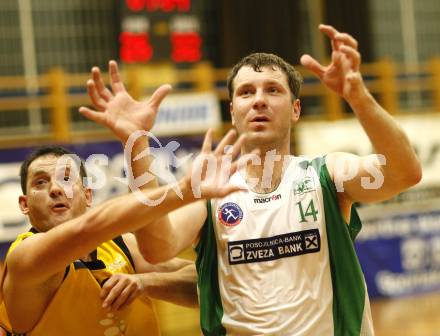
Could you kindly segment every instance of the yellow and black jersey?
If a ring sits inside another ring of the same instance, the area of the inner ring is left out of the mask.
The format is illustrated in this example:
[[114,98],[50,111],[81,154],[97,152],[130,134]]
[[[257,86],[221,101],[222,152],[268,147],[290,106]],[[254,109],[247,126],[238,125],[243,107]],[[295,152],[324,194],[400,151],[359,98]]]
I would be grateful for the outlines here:
[[[92,254],[92,262],[76,261],[67,266],[64,280],[39,321],[33,330],[25,335],[32,336],[89,336],[111,336],[160,335],[157,317],[153,303],[144,299],[137,299],[123,310],[116,312],[110,312],[102,308],[102,301],[99,296],[101,287],[106,280],[114,274],[122,273],[129,274],[135,273],[133,262],[129,251],[122,238],[118,237],[99,246]],[[0,290],[0,324],[10,335],[14,335],[9,320]],[[36,232],[32,230],[19,236],[11,246],[8,253],[22,241]],[[7,267],[6,263],[4,272],[0,280],[0,289],[2,289]]]

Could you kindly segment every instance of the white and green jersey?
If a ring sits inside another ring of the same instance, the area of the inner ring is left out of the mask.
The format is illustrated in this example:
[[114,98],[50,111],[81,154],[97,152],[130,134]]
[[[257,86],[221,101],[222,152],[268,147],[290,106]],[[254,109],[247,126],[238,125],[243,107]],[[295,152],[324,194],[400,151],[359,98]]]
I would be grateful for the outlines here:
[[[196,248],[198,254],[196,263],[199,279],[201,324],[203,335],[374,335],[370,310],[364,278],[354,249],[352,240],[362,227],[355,210],[352,211],[350,226],[345,223],[340,213],[335,190],[322,157],[312,160],[292,157],[279,186],[272,193],[263,195],[250,192],[238,192],[221,199],[208,201],[208,218],[202,230],[200,241]],[[237,172],[231,179],[231,183],[245,185],[243,178]]]

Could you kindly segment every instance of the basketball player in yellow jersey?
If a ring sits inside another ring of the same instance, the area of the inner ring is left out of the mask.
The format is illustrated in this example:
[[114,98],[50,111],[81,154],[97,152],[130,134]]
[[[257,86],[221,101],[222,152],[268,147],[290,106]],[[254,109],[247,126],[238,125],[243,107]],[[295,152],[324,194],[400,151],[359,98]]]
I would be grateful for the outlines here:
[[[157,318],[151,299],[146,295],[150,293],[149,288],[159,290],[153,297],[185,305],[196,305],[195,278],[192,262],[176,259],[172,262],[157,266],[150,265],[137,255],[131,237],[124,235],[102,244],[88,256],[77,260],[67,266],[63,279],[30,335],[77,335],[81,333],[87,335],[99,335],[108,333],[112,331],[114,335],[131,335],[140,330],[147,330],[152,335],[159,335],[159,330]],[[13,330],[5,306],[3,302],[0,306],[0,320],[7,330]],[[36,234],[41,234],[33,227],[29,232],[20,235],[11,247],[10,253],[26,239]],[[135,269],[141,271],[152,273],[135,274]],[[32,300],[30,300],[28,310],[32,311]],[[172,295],[160,296],[166,291]],[[159,279],[161,288],[156,285]],[[149,274],[155,274],[150,279]],[[50,280],[48,286],[52,285]]]
[[[21,171],[23,194],[19,199],[20,208],[29,218],[33,228],[31,232],[20,235],[8,253],[0,283],[0,326],[12,333],[35,336],[120,335],[130,336],[159,334],[151,305],[138,299],[127,305],[140,292],[132,289],[133,278],[126,274],[162,271],[178,271],[171,273],[164,273],[160,282],[157,278],[148,278],[148,273],[140,276],[146,285],[145,290],[150,295],[150,287],[155,287],[155,295],[173,302],[190,304],[194,302],[193,288],[195,283],[193,267],[175,260],[170,263],[152,266],[143,259],[140,250],[146,248],[142,239],[137,241],[132,235],[119,236],[126,232],[136,232],[157,218],[161,218],[169,212],[196,201],[196,197],[192,191],[195,184],[199,183],[200,199],[223,197],[243,188],[225,185],[229,176],[237,170],[238,161],[223,169],[220,165],[226,155],[230,161],[239,154],[244,137],[236,141],[233,133],[228,134],[215,151],[211,151],[212,132],[208,131],[202,147],[202,157],[211,156],[219,164],[212,176],[207,175],[204,183],[190,172],[178,182],[179,194],[167,186],[140,191],[145,199],[155,200],[163,197],[162,202],[153,207],[140,202],[135,194],[124,195],[107,201],[86,212],[92,201],[92,191],[83,182],[87,175],[83,164],[72,160],[60,163],[59,158],[67,151],[59,148],[44,148],[30,156],[23,164]],[[104,123],[125,143],[136,123],[153,123],[159,104],[170,90],[170,86],[161,86],[149,101],[139,105],[143,115],[132,114]],[[204,171],[204,161],[195,159],[192,172]],[[133,146],[132,158],[145,146],[142,139]],[[142,164],[137,165],[133,162],[133,176],[140,176]],[[112,81],[113,89],[117,91],[120,83],[118,79]],[[232,150],[225,154],[224,148],[230,145]],[[69,184],[69,193],[63,186],[64,182]],[[121,309],[108,311],[104,306]],[[111,69],[112,74],[118,73],[114,65]]]

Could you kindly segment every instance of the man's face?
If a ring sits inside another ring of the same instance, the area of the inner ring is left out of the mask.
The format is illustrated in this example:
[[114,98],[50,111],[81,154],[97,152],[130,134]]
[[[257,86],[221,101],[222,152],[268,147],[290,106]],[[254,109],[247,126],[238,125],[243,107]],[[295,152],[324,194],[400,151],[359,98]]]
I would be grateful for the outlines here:
[[250,144],[275,144],[282,142],[289,141],[290,135],[290,124],[298,120],[300,112],[300,103],[298,99],[292,101],[292,95],[288,83],[286,75],[278,68],[266,67],[261,68],[261,72],[254,71],[252,67],[244,66],[238,72],[233,82],[234,91],[230,108],[233,125],[235,126],[240,134],[246,133]]
[[[23,214],[28,215],[32,225],[38,230],[43,232],[69,220],[77,217],[84,213],[91,204],[91,190],[84,187],[81,179],[79,175],[79,169],[76,169],[75,163],[71,161],[64,165],[57,168],[57,161],[60,158],[50,154],[39,157],[30,164],[28,171],[27,188],[27,195],[20,196],[19,203]],[[71,192],[66,193],[65,186],[68,185]]]

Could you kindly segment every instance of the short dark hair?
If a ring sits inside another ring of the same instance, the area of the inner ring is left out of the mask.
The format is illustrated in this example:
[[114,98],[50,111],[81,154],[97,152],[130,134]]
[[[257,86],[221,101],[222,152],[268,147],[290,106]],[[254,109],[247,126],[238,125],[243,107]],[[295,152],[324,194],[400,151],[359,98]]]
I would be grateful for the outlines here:
[[[20,169],[20,179],[22,191],[25,196],[27,192],[27,185],[28,173],[29,167],[33,161],[40,157],[48,155],[52,155],[56,157],[60,157],[64,155],[76,155],[75,153],[63,147],[59,146],[42,146],[30,153],[22,163]],[[87,177],[87,174],[83,160],[81,158],[80,165],[80,176],[83,178]]]
[[302,76],[293,66],[277,55],[266,53],[253,53],[241,59],[231,70],[227,79],[227,86],[230,100],[232,100],[234,87],[233,86],[233,82],[238,72],[242,67],[247,66],[252,67],[254,71],[261,72],[263,67],[270,67],[281,70],[286,75],[291,93],[294,99],[299,97],[302,80]]

